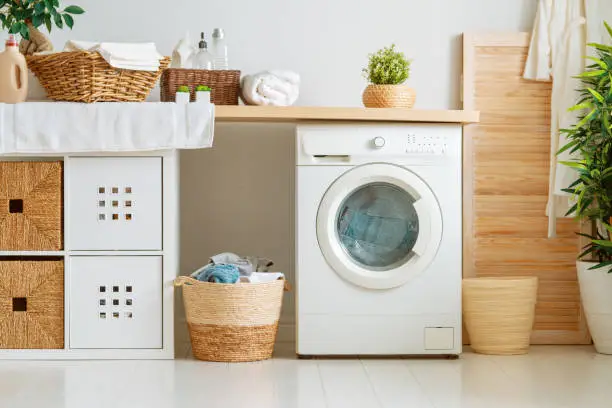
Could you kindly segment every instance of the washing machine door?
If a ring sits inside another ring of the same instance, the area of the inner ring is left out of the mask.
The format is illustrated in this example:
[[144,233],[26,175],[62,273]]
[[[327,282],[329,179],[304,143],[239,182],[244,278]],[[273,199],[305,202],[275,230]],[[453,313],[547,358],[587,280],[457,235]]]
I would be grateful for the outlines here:
[[442,236],[442,218],[439,204],[434,194],[425,182],[414,173],[402,167],[390,164],[375,163],[357,167],[345,173],[332,184],[323,197],[317,214],[317,234],[320,247],[328,263],[344,279],[356,285],[371,289],[389,289],[403,285],[429,266],[437,252]]

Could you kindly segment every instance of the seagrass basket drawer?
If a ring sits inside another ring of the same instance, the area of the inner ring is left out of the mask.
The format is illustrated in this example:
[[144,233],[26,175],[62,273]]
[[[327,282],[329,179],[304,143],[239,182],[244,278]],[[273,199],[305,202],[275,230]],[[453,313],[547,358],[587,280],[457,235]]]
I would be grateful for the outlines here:
[[33,258],[0,258],[0,349],[64,349],[64,271],[62,259]]
[[44,250],[48,251],[61,250],[63,246],[62,221],[62,161],[31,162],[0,161],[0,250],[9,251],[36,250]]

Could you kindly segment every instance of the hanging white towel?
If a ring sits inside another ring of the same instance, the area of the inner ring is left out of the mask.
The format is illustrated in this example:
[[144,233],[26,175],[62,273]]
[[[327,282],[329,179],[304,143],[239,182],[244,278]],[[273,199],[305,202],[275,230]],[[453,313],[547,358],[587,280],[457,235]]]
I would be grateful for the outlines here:
[[551,99],[551,139],[549,196],[546,214],[549,216],[548,236],[553,238],[556,234],[556,219],[565,215],[571,205],[571,196],[561,190],[568,187],[576,178],[574,170],[562,165],[557,161],[573,159],[567,151],[558,156],[556,154],[560,147],[567,143],[565,136],[558,131],[562,128],[568,128],[577,123],[578,113],[567,110],[577,102],[580,81],[574,77],[584,70],[584,58],[586,47],[584,0],[539,0],[529,52],[524,74],[525,79],[540,80],[554,80]]
[[160,64],[160,60],[164,57],[158,52],[154,43],[110,43],[106,42],[98,43],[92,42],[71,40],[66,43],[64,51],[72,51],[81,50],[93,52],[99,52],[102,57],[112,66],[119,69],[150,71],[158,71]]

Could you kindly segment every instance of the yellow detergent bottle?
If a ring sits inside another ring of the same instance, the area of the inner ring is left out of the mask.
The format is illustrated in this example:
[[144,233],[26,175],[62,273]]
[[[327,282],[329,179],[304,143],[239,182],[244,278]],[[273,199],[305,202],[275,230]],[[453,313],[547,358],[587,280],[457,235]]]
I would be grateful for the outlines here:
[[17,40],[12,34],[6,42],[5,50],[0,55],[0,103],[15,103],[24,102],[27,96],[28,82],[27,67],[25,57],[19,52]]

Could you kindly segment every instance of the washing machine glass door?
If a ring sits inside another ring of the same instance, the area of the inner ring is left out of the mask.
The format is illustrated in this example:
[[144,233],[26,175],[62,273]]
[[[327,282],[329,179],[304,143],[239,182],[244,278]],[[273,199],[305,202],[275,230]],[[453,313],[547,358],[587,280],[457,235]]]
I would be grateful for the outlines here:
[[317,216],[317,234],[320,247],[328,263],[341,277],[354,284],[370,289],[387,289],[403,285],[429,266],[437,252],[442,236],[442,220],[440,206],[434,194],[425,182],[414,173],[400,166],[375,163],[357,167],[344,174],[332,184],[322,199]]

